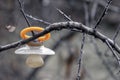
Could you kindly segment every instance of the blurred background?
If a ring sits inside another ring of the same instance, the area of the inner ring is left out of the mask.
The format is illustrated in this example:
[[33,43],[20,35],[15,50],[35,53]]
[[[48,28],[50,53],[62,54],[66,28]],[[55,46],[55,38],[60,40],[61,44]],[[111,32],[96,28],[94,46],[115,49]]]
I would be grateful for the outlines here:
[[[77,76],[78,68],[78,63],[82,38],[82,33],[72,31],[68,30],[64,30],[60,31],[57,31],[51,32],[52,38],[44,43],[44,45],[49,48],[54,50],[57,53],[53,56],[42,56],[45,60],[45,64],[43,67],[34,69],[28,67],[25,63],[25,61],[28,55],[17,55],[13,52],[21,46],[19,46],[14,49],[7,50],[0,53],[0,80],[75,80]],[[94,27],[98,19],[102,13],[106,4],[107,4],[107,0],[21,0],[22,4],[24,5],[24,9],[25,13],[26,13],[33,16],[34,17],[41,19],[50,23],[61,22],[68,21],[56,8],[60,9],[62,11],[67,15],[74,21],[80,22],[89,27]],[[99,40],[92,37],[88,35],[86,35],[83,54],[82,58],[81,75],[81,80],[120,80],[120,73],[118,73],[120,68],[119,68],[116,60],[111,52],[105,44]],[[28,26],[23,16],[20,11],[20,7],[18,1],[16,0],[0,0],[0,46],[5,45],[22,39],[19,35],[20,31]],[[112,39],[115,34],[115,33],[118,28],[120,21],[120,0],[113,0],[113,1],[110,6],[107,13],[97,29],[98,31]],[[40,26],[44,28],[48,26],[49,25],[34,20],[30,18],[28,18],[28,19],[32,26]],[[116,39],[116,43],[120,44],[120,36],[118,35]]]

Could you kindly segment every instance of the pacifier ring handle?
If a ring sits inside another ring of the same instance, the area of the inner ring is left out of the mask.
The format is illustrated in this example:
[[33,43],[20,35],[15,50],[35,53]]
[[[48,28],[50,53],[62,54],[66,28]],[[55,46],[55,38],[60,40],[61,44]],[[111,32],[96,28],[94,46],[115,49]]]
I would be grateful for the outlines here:
[[[40,32],[44,30],[44,28],[39,27],[35,26],[31,26],[33,27],[30,27],[23,29],[20,33],[21,38],[23,39],[27,39],[31,37],[33,37],[26,34],[29,32],[34,31]],[[39,42],[42,42],[47,40],[51,37],[50,33],[48,33],[43,36],[37,38]]]

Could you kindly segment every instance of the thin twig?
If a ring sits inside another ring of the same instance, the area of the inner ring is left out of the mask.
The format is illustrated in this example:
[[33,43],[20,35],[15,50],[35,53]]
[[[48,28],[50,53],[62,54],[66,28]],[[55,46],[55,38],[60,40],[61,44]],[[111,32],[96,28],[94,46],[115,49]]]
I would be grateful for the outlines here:
[[113,0],[109,0],[107,4],[104,9],[103,13],[102,14],[98,20],[94,28],[95,29],[96,29],[106,14],[108,10],[109,6],[112,1]]
[[115,52],[108,41],[106,39],[106,43],[108,47],[109,47],[117,61],[119,66],[120,66],[120,59],[116,52]]
[[80,72],[81,70],[81,63],[83,51],[83,49],[85,42],[85,33],[83,33],[83,36],[81,44],[80,53],[78,65],[78,69],[77,76],[76,80],[80,80],[81,76]]
[[58,12],[62,14],[67,20],[71,21],[73,20],[69,17],[62,11],[60,9],[56,8]]
[[36,18],[31,15],[30,15],[26,13],[25,14],[26,16],[34,20],[34,21],[38,21],[48,25],[52,24],[48,22],[41,19]]
[[[20,0],[18,0],[20,6],[20,10],[22,14],[25,19],[25,21],[26,21],[28,26],[30,27],[31,25],[25,14],[23,7],[23,5]],[[32,30],[31,32],[34,37],[35,34]]]
[[[111,11],[116,13],[120,13],[120,8],[116,6],[112,5],[111,5],[109,9]],[[101,6],[105,6],[106,5],[106,1],[102,0],[92,0],[97,3]]]

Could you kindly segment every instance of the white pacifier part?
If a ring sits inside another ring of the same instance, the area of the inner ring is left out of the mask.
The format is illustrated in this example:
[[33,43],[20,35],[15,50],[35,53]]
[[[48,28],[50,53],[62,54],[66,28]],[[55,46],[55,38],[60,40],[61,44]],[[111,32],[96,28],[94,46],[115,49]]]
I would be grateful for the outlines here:
[[26,45],[25,47],[22,47],[16,50],[15,53],[18,54],[29,54],[29,55],[26,60],[26,63],[29,67],[34,68],[40,67],[44,65],[44,62],[41,56],[39,55],[53,55],[56,53],[54,51],[50,49],[43,46],[44,45],[40,46],[30,46]]
[[25,47],[22,47],[16,50],[15,53],[18,54],[34,54],[47,55],[54,55],[56,53],[54,51],[50,49],[43,46],[44,45],[40,46],[30,46],[26,45]]

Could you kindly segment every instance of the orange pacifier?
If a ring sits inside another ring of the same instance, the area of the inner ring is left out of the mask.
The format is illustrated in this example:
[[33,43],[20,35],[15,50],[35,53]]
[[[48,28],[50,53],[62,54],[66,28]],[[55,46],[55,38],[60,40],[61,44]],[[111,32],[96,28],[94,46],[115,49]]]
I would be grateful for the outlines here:
[[[53,55],[56,53],[54,51],[48,48],[44,47],[44,45],[40,44],[43,42],[47,40],[51,37],[50,33],[46,33],[48,34],[43,35],[45,36],[39,37],[36,39],[38,41],[32,41],[28,43],[27,44],[25,47],[20,48],[15,51],[16,54],[29,54],[29,55],[26,60],[26,63],[29,67],[34,68],[40,67],[44,65],[44,62],[41,56],[42,55]],[[32,31],[40,32],[44,30],[44,28],[33,26],[34,27],[30,27],[23,29],[20,33],[20,35],[22,39],[27,39],[31,37],[33,37],[26,34]]]
[[[27,39],[31,37],[32,36],[28,36],[27,33],[33,31],[35,31],[40,32],[44,30],[44,28],[38,27],[30,27],[23,29],[20,33],[21,38],[23,39]],[[43,36],[38,38],[38,41],[41,42],[48,40],[51,36],[49,32],[48,34],[47,34]]]

